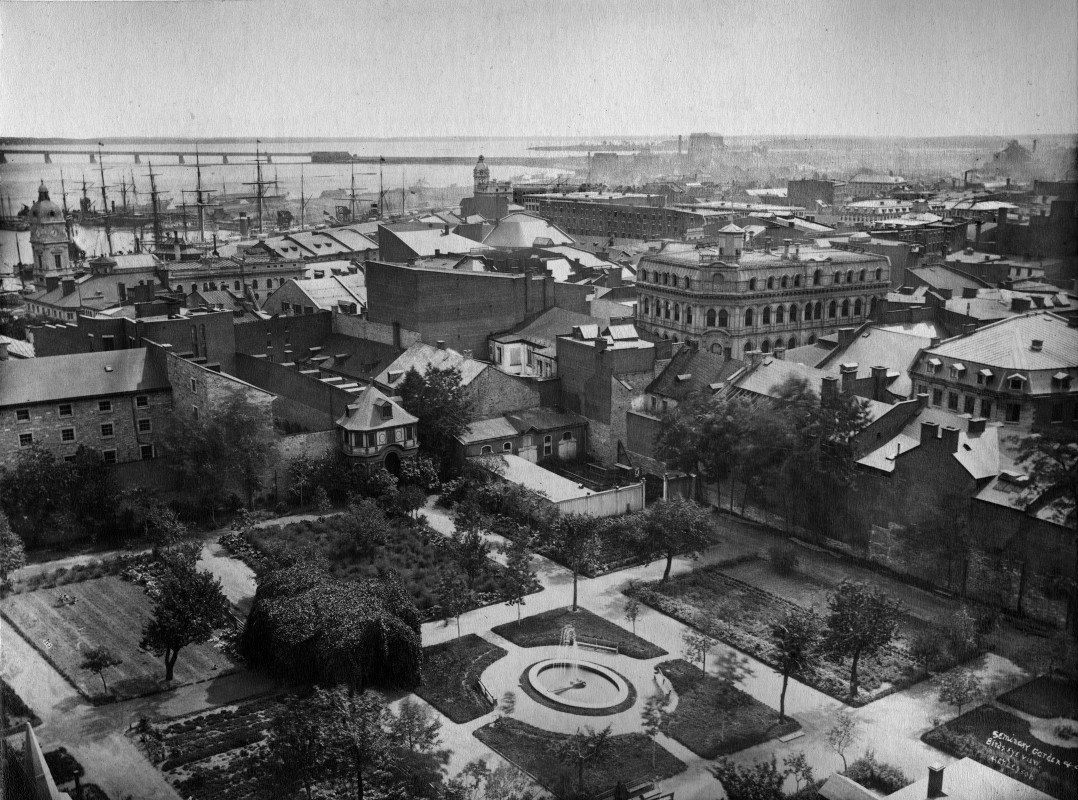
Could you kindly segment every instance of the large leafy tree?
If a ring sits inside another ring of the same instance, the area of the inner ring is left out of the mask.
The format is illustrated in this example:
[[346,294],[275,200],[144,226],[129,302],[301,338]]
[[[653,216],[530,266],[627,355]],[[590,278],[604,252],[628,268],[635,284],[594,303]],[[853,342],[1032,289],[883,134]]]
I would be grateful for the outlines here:
[[584,776],[584,766],[589,761],[599,759],[608,749],[610,745],[611,727],[596,731],[589,726],[584,731],[578,730],[558,745],[556,752],[558,759],[564,763],[577,766],[578,777],[578,792],[582,797],[585,791]]
[[0,592],[2,592],[6,583],[9,574],[25,564],[25,548],[22,540],[11,527],[5,513],[0,509]]
[[462,381],[461,371],[457,368],[439,368],[430,366],[422,376],[413,367],[405,376],[399,389],[403,407],[410,413],[418,418],[418,433],[420,446],[441,460],[443,467],[450,463],[455,446],[455,438],[463,433],[471,419],[472,405]]
[[123,664],[122,660],[111,653],[108,647],[102,645],[86,651],[83,659],[79,666],[83,669],[98,674],[102,681],[104,692],[108,695],[108,688],[104,673],[107,669]]
[[782,686],[780,696],[780,722],[785,720],[785,701],[789,677],[804,675],[816,662],[818,645],[821,631],[820,621],[814,612],[810,610],[806,612],[790,611],[783,618],[772,625],[770,632],[771,643],[775,649],[778,670],[782,677]]
[[899,618],[901,611],[900,605],[878,588],[864,583],[844,581],[829,599],[829,609],[824,636],[824,648],[831,657],[837,660],[850,659],[850,694],[853,698],[858,692],[858,667],[862,656],[871,656],[892,642],[897,632]]
[[310,698],[298,698],[293,696],[288,699],[272,720],[264,751],[267,769],[266,777],[275,791],[294,791],[302,786],[307,800],[312,800],[314,787],[324,778],[332,761],[325,722],[316,715],[316,707]]
[[571,571],[573,583],[572,608],[574,612],[578,609],[578,578],[580,573],[588,569],[596,560],[599,549],[598,534],[601,526],[600,519],[587,515],[569,514],[558,517],[553,530],[555,547],[559,557]]
[[313,700],[314,711],[324,726],[328,748],[333,756],[333,779],[340,796],[350,795],[359,800],[386,797],[385,791],[391,786],[390,764],[391,742],[387,729],[390,713],[380,698],[369,692],[358,693],[341,687],[329,690],[316,690]]
[[739,766],[724,758],[710,769],[714,777],[721,782],[728,800],[784,800],[786,796],[783,790],[783,785],[789,772],[789,768],[779,771],[775,755],[768,761],[755,762],[752,766]]
[[712,529],[710,516],[706,509],[693,501],[678,498],[658,501],[646,509],[641,527],[642,536],[639,545],[641,552],[648,556],[658,553],[667,560],[661,581],[666,582],[669,578],[674,556],[681,554],[697,559],[704,548],[712,543],[711,533]]
[[208,641],[214,630],[227,622],[229,606],[221,588],[220,581],[209,572],[197,570],[191,563],[182,559],[170,559],[163,562],[164,568],[158,587],[158,596],[150,619],[143,628],[142,646],[165,660],[165,681],[173,680],[174,668],[180,652],[186,646]]

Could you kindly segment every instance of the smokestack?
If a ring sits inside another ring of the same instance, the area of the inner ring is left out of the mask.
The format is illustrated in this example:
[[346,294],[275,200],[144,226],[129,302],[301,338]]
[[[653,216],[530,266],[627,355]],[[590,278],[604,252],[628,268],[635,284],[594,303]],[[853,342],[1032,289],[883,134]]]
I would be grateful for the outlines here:
[[928,771],[929,776],[927,790],[927,799],[932,800],[944,797],[943,784],[944,766],[938,763],[929,766]]

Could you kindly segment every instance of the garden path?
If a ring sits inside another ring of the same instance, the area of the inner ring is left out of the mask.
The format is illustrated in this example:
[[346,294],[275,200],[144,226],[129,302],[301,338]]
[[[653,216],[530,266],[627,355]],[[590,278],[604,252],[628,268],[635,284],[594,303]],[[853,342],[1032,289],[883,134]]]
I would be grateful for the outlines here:
[[[867,748],[874,748],[881,759],[899,765],[912,780],[922,778],[928,764],[955,760],[919,741],[920,735],[931,727],[934,718],[947,719],[955,712],[938,701],[934,684],[923,682],[851,712],[859,723],[859,738],[846,758],[857,757]],[[826,735],[843,703],[793,679],[787,691],[787,711],[803,725],[804,735],[785,744],[774,739],[736,754],[738,763],[749,763],[776,755],[780,763],[784,755],[804,751],[820,779],[841,768],[841,759],[826,745]],[[580,578],[578,588],[581,606],[625,628],[623,590],[632,582],[661,579],[665,563],[660,560],[590,579]],[[737,519],[718,517],[715,525],[727,536],[697,561],[681,557],[673,561],[672,575],[685,574],[699,565],[719,562],[767,549],[771,535]],[[664,736],[659,742],[687,764],[688,770],[657,785],[664,791],[673,791],[677,800],[714,800],[722,795],[720,786],[707,769],[713,762],[701,758]],[[541,556],[533,555],[531,563],[545,589],[528,597],[523,612],[525,616],[570,604],[573,581],[568,570]],[[516,609],[502,604],[476,609],[460,616],[461,633],[475,632],[509,651],[508,661],[523,666],[540,658],[492,633],[490,628],[516,619]],[[644,605],[636,623],[636,633],[669,651],[669,658],[682,657],[684,625]],[[991,693],[1006,691],[1029,677],[1026,672],[1005,658],[989,654],[972,665]],[[916,593],[926,596],[906,606],[920,616],[950,615],[956,604],[867,570],[859,570],[876,582],[904,597]],[[749,657],[753,673],[740,685],[747,693],[776,708],[782,678],[772,669]],[[487,749],[469,734],[496,718],[497,711],[460,726],[442,717],[447,742],[451,734],[473,757]],[[833,556],[804,548],[803,572],[828,578],[840,569],[856,579],[856,572]],[[456,624],[425,623],[422,632],[424,646],[455,638]],[[434,529],[448,536],[455,530],[449,513],[433,505],[433,498],[424,511]],[[529,722],[522,692],[517,690],[517,717]],[[767,589],[766,570],[743,577]],[[733,649],[718,641],[711,655]],[[580,724],[606,724],[602,718],[584,718]],[[496,545],[505,543],[501,536],[488,534],[486,538]]]

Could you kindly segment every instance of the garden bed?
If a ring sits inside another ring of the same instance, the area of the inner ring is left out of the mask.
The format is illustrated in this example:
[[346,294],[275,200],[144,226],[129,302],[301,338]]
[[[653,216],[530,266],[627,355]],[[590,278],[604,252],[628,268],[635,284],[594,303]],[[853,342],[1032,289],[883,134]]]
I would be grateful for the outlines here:
[[[558,748],[569,736],[539,729],[515,719],[503,718],[475,731],[476,738],[532,776],[541,784],[557,796],[570,796],[577,786],[577,768],[575,764],[563,764],[555,757]],[[629,785],[645,778],[657,780],[675,775],[685,770],[685,764],[641,733],[611,735],[606,752],[584,763],[584,783],[594,794],[612,789],[619,780]]]
[[969,757],[1019,781],[1062,800],[1076,800],[1078,796],[1078,750],[1072,747],[1062,747],[1042,741],[1033,734],[1027,721],[993,705],[985,704],[923,734],[922,741],[957,758]]
[[128,698],[226,675],[236,670],[236,665],[211,642],[182,648],[175,669],[175,681],[165,684],[163,660],[140,648],[143,626],[151,618],[151,601],[139,586],[116,577],[105,577],[64,586],[64,594],[74,598],[74,603],[61,603],[56,590],[42,590],[9,596],[0,603],[0,611],[19,633],[82,694],[93,701],[107,699],[98,675],[80,668],[86,649],[104,645],[124,663],[106,670],[105,676],[112,696]]
[[575,613],[568,607],[543,612],[517,621],[493,627],[491,631],[521,647],[532,647],[560,645],[563,627],[571,624],[579,637],[593,639],[607,646],[616,646],[620,654],[639,659],[648,659],[666,655],[668,651],[581,607]]
[[494,708],[478,686],[482,673],[494,662],[507,655],[507,651],[474,634],[468,634],[458,639],[424,648],[423,682],[414,692],[455,723],[466,723],[488,713]]
[[660,663],[657,668],[669,679],[678,696],[677,706],[670,716],[664,732],[703,758],[710,759],[740,751],[764,741],[792,733],[800,729],[800,723],[790,718],[780,724],[778,712],[741,690],[728,685],[717,677],[706,675],[697,667],[682,659]]
[[[790,611],[802,611],[803,607],[732,577],[715,567],[706,567],[671,579],[665,583],[654,582],[633,587],[626,593],[659,611],[716,638],[772,667],[776,664],[774,649],[769,640],[771,626]],[[835,698],[856,706],[862,705],[907,687],[923,679],[924,674],[905,649],[905,642],[917,632],[930,627],[927,622],[902,614],[897,641],[872,656],[862,656],[859,665],[860,694],[851,699],[848,692],[849,662],[837,663],[825,660],[811,673],[801,677],[801,681]],[[953,665],[936,665],[941,670]]]
[[3,694],[3,701],[4,719],[0,721],[0,735],[8,735],[22,729],[27,721],[33,726],[39,725],[41,721],[18,695],[6,681],[0,680],[0,690]]
[[1042,718],[1068,717],[1072,719],[1078,719],[1078,681],[1061,676],[1043,675],[998,697],[999,701],[1020,711]]
[[[434,592],[442,569],[450,558],[444,536],[428,528],[394,522],[385,543],[376,546],[371,554],[356,554],[348,548],[348,514],[252,529],[246,535],[228,534],[221,539],[221,544],[259,574],[269,567],[265,554],[277,547],[298,552],[312,549],[328,558],[328,572],[336,578],[358,580],[375,577],[389,569],[398,572],[424,619],[439,619],[441,615]],[[504,601],[509,587],[505,568],[489,559],[473,585],[472,603],[464,611]],[[542,587],[536,581],[531,591],[539,591]]]

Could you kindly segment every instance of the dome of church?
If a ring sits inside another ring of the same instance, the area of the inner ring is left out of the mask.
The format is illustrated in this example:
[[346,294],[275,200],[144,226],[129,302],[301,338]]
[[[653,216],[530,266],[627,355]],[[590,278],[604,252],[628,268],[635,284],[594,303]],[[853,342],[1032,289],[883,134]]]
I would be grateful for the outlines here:
[[39,198],[30,208],[28,214],[28,220],[31,225],[43,223],[58,223],[64,220],[62,210],[50,199],[48,190],[43,181],[39,188]]

